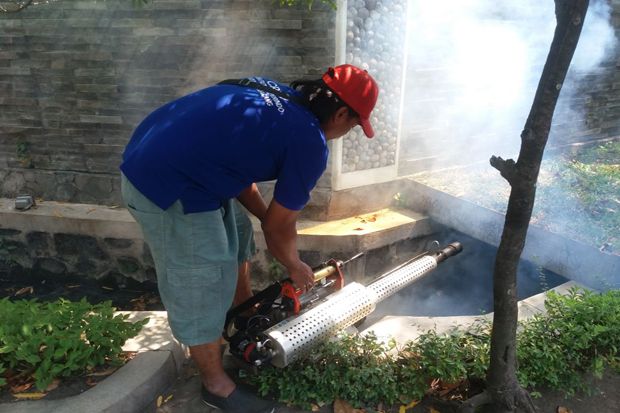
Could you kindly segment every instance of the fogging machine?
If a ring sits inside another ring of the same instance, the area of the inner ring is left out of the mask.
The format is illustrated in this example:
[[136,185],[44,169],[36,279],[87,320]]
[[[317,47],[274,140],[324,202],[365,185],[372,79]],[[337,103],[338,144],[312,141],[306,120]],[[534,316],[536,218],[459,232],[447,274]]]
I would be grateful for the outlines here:
[[354,282],[344,285],[343,266],[362,255],[358,254],[345,262],[331,259],[314,268],[314,287],[305,292],[295,287],[290,279],[274,283],[227,313],[223,336],[229,343],[229,351],[234,357],[252,366],[260,366],[270,363],[277,367],[284,367],[306,354],[316,345],[328,339],[339,331],[359,322],[375,310],[376,304],[432,272],[442,261],[463,251],[460,242],[453,242],[443,248],[427,252],[404,263],[384,274],[367,286]]

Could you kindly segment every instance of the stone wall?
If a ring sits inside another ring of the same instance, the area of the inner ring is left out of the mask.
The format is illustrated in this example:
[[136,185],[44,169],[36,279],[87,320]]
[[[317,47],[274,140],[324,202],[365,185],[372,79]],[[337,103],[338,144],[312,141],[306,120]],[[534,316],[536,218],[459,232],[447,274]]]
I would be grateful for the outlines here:
[[[118,169],[123,148],[136,124],[154,108],[169,100],[222,79],[257,74],[287,81],[295,78],[317,76],[335,60],[335,11],[317,1],[309,13],[305,7],[281,8],[270,0],[153,0],[140,7],[130,0],[53,0],[48,3],[32,6],[19,13],[0,14],[0,196],[9,197],[25,192],[47,200],[113,205],[120,204]],[[451,100],[450,84],[432,82],[445,79],[445,73],[428,61],[427,66],[411,63],[406,93],[410,110],[405,116],[399,159],[399,177],[428,168],[442,155],[445,167],[455,161],[446,154],[455,153],[460,162],[471,162],[476,154],[485,160],[493,153],[475,151],[461,124],[428,125],[428,120]],[[550,146],[619,135],[620,50],[617,42],[597,70],[585,74],[570,73],[571,91],[562,90],[563,103],[555,115]],[[307,217],[326,220],[374,210],[386,206],[398,190],[398,181],[334,192],[331,188],[331,171],[329,167],[312,195],[312,200],[303,213]],[[620,0],[604,0],[612,6],[612,20],[618,38],[620,27]],[[515,130],[504,130],[499,140],[518,143],[520,122]],[[475,136],[486,150],[489,146],[485,136]],[[424,92],[430,85],[433,91],[432,97]],[[271,189],[267,184],[264,188],[268,195]],[[476,131],[476,124],[466,126]]]
[[[100,205],[68,203],[45,201],[26,211],[16,211],[10,199],[0,198],[0,277],[56,277],[61,280],[72,276],[112,281],[122,285],[129,279],[141,282],[156,280],[153,260],[138,225],[126,209]],[[347,267],[347,280],[367,281],[393,265],[420,252],[441,229],[424,216],[407,211],[385,211],[380,214],[372,214],[372,218],[364,216],[326,223],[302,222],[297,244],[302,259],[310,265],[315,266],[331,258],[345,260],[363,251],[367,254]],[[263,288],[270,283],[285,277],[282,268],[268,252],[258,220],[253,220],[257,252],[252,261],[252,273],[255,280],[255,288]]]
[[167,101],[227,78],[261,75],[287,82],[300,77],[319,76],[334,60],[334,31],[335,11],[317,1],[310,13],[305,6],[281,8],[271,0],[153,0],[140,7],[130,0],[58,0],[31,6],[18,13],[0,13],[0,196],[12,197],[21,192],[29,193],[39,198],[60,201],[112,204],[119,204],[118,166],[123,149],[133,129],[146,114]]

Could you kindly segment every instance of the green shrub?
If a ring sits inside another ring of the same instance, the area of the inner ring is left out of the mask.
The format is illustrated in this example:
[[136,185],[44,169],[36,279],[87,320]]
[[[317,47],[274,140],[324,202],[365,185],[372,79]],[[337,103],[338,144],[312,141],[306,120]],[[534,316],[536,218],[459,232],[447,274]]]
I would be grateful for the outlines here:
[[[125,321],[128,315],[114,315],[115,310],[109,302],[92,305],[85,300],[74,302],[62,299],[54,302],[38,302],[34,300],[9,301],[6,297],[0,301],[0,377],[8,369],[13,374],[33,377],[37,388],[42,391],[56,378],[79,374],[96,367],[108,363],[113,365],[121,363],[122,346],[127,339],[136,335],[149,319],[133,323]],[[1,379],[0,386],[5,385],[7,380]]]
[[618,366],[618,350],[620,346],[620,290],[611,290],[602,294],[577,289],[573,289],[565,297],[552,291],[548,293],[545,306],[547,311],[546,315],[537,315],[523,324],[518,337],[518,357],[520,361],[518,376],[522,385],[531,388],[537,388],[541,386],[562,390],[568,395],[572,395],[575,391],[584,390],[584,384],[580,373],[591,372],[600,377],[606,365]]
[[408,400],[419,400],[428,390],[432,381],[439,380],[444,383],[458,383],[467,379],[484,379],[489,360],[490,325],[482,321],[472,330],[467,332],[454,329],[448,334],[438,335],[435,331],[431,330],[420,336],[417,340],[407,342],[398,355],[397,360],[399,367],[399,385]]
[[314,350],[309,357],[298,361],[284,369],[268,368],[259,375],[250,377],[253,383],[258,385],[260,393],[264,395],[273,390],[277,391],[280,400],[290,402],[308,408],[312,402],[320,404],[331,402],[338,397],[358,405],[377,400],[395,400],[398,394],[394,364],[387,353],[394,347],[394,342],[385,344],[378,341],[374,335],[362,336],[354,336],[343,334],[338,340],[325,343]]
[[280,400],[308,408],[311,403],[330,403],[337,398],[343,399],[358,407],[384,403],[407,402],[421,397],[428,389],[431,382],[437,379],[449,384],[471,377],[482,376],[488,363],[488,331],[488,327],[477,330],[476,334],[461,332],[441,336],[430,330],[418,340],[409,342],[401,349],[397,349],[393,340],[387,343],[379,342],[373,333],[362,336],[342,334],[338,339],[321,345],[307,358],[296,362],[284,369],[269,368],[250,378],[251,382],[258,386],[260,393],[264,395],[271,391],[275,391]]
[[[491,324],[483,321],[467,332],[455,330],[447,334],[440,335],[431,330],[398,349],[394,343],[378,343],[374,335],[358,336],[342,335],[338,339],[319,346],[305,359],[300,360],[283,369],[267,368],[248,378],[251,383],[257,385],[261,394],[273,393],[282,401],[307,408],[313,403],[321,404],[330,403],[338,398],[346,400],[356,407],[418,400],[428,392],[431,382],[438,380],[446,384],[458,383],[468,379],[484,380],[489,363]],[[620,326],[620,291],[614,290],[600,294],[574,289],[565,297],[549,291],[546,304],[547,314],[536,316],[522,323],[518,335],[519,380],[522,385],[533,391],[545,386],[565,391],[568,396],[583,387],[582,372],[601,373],[607,364],[619,370]]]

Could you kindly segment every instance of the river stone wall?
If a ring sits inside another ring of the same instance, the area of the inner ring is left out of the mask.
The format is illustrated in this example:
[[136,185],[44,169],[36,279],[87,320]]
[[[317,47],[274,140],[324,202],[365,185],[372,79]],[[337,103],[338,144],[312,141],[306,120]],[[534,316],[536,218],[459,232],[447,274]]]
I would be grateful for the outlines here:
[[[156,280],[153,260],[138,225],[126,209],[90,204],[71,204],[45,201],[26,211],[16,211],[10,199],[0,198],[0,252],[0,277],[48,276],[61,278],[71,276],[110,280],[122,285],[129,279],[140,282]],[[302,259],[313,267],[332,258],[345,260],[361,252],[367,253],[347,267],[348,281],[366,281],[391,265],[420,252],[441,229],[424,216],[404,211],[371,215],[375,221],[364,221],[363,217],[329,224],[333,230],[316,230],[300,234],[297,245]],[[268,283],[285,278],[282,268],[268,252],[258,221],[253,219],[257,253],[252,262],[256,288],[264,288]],[[316,228],[317,222],[303,223],[307,227]],[[333,231],[339,231],[338,237]]]

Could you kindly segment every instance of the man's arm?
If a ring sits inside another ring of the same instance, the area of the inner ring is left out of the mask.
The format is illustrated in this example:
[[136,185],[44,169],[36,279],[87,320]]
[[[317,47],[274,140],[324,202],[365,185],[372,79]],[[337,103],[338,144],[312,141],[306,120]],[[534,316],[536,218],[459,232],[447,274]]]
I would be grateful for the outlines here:
[[254,215],[262,222],[265,218],[267,210],[267,207],[258,189],[257,185],[254,183],[242,191],[237,198],[240,203],[251,213]]
[[261,224],[269,251],[277,260],[285,266],[289,273],[289,275],[297,287],[306,290],[312,287],[314,282],[314,276],[311,268],[306,264],[300,260],[296,243],[297,238],[296,223],[299,211],[291,210],[283,206],[273,199],[268,208],[265,217]]

